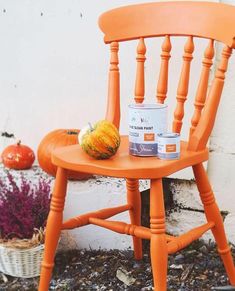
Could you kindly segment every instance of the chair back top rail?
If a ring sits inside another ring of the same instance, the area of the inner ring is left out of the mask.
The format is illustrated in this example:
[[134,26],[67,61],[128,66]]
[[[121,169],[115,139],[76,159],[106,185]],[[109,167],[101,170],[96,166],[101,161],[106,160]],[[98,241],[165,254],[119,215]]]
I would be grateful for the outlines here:
[[170,35],[174,36],[181,35],[187,35],[212,39],[222,42],[230,47],[235,48],[235,35],[234,31],[235,23],[235,6],[220,3],[204,2],[178,1],[180,2],[158,2],[141,4],[125,6],[108,11],[102,14],[99,19],[99,25],[104,34],[104,39],[105,43],[110,43],[114,41],[123,41],[141,38],[142,37],[149,37]]

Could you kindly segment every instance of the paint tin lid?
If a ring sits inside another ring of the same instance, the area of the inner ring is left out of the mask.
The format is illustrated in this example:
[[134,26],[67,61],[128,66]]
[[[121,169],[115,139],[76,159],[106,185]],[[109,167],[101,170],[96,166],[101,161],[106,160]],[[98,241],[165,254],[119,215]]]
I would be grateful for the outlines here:
[[140,109],[159,109],[165,108],[169,107],[165,104],[158,103],[152,104],[144,104],[140,103],[142,104],[132,104],[128,105],[129,108]]
[[167,133],[163,133],[157,134],[158,137],[167,138],[175,138],[180,137],[180,134],[178,133],[169,132]]

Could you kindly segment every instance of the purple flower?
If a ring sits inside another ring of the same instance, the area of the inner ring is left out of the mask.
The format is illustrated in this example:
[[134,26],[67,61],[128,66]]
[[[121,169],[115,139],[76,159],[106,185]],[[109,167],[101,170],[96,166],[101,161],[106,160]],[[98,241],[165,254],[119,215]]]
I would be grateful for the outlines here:
[[38,184],[33,184],[21,175],[20,183],[16,183],[12,175],[8,171],[7,175],[7,179],[4,183],[0,178],[0,238],[10,238],[14,237],[23,238],[31,238],[35,228],[44,227],[49,212],[50,200],[50,194],[51,190],[49,181],[43,178],[39,178]]

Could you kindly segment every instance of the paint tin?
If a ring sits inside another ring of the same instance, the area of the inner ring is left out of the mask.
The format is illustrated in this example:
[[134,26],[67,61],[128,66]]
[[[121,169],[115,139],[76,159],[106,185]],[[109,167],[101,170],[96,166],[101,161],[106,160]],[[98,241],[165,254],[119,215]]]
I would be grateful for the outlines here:
[[168,160],[175,159],[179,159],[180,155],[180,134],[176,133],[161,133],[163,134],[158,134],[157,138],[158,144],[158,157],[161,159]]
[[167,132],[167,105],[161,104],[137,104],[129,105],[129,152],[131,155],[144,156],[157,156],[157,134]]

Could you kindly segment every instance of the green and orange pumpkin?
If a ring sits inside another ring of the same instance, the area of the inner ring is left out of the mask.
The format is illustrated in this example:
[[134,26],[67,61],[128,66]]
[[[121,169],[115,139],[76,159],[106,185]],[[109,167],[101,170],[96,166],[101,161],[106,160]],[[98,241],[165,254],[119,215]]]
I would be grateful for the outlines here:
[[79,132],[79,143],[84,151],[90,156],[96,159],[107,159],[114,155],[117,151],[120,145],[120,136],[118,131],[114,124],[106,120],[101,120],[93,126],[89,124]]

